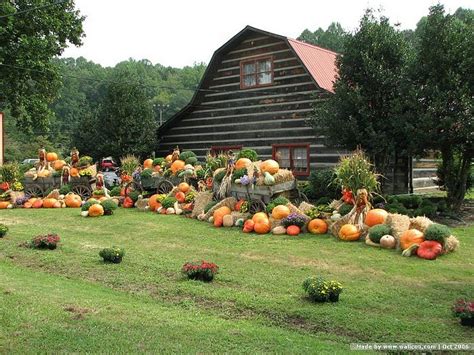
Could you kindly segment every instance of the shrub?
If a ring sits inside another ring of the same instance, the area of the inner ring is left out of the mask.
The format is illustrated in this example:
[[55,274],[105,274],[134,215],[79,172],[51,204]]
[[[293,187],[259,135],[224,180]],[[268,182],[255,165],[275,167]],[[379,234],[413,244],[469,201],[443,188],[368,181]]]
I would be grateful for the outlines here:
[[219,202],[217,201],[212,201],[208,203],[204,208],[204,213],[206,213]]
[[332,202],[333,198],[325,196],[316,200],[315,205],[328,205]]
[[255,150],[251,149],[242,149],[239,153],[238,152],[237,159],[244,158],[246,158],[254,162],[258,160],[258,155]]
[[120,263],[125,254],[125,252],[123,248],[119,248],[119,247],[114,246],[110,248],[105,248],[99,252],[99,256],[102,257],[104,262],[116,263]]
[[188,279],[198,280],[208,282],[212,281],[214,277],[218,272],[219,267],[214,263],[209,262],[205,261],[198,262],[186,262],[183,266],[181,270],[183,274],[187,276]]
[[421,196],[417,195],[399,195],[395,197],[396,201],[402,204],[405,208],[410,209],[415,209],[419,207],[422,203],[423,202],[423,198]]
[[132,155],[128,155],[126,156],[125,156],[120,159],[121,163],[121,170],[128,175],[131,176],[136,169],[140,166],[140,162],[139,160],[136,156]]
[[198,160],[196,157],[190,157],[185,160],[185,164],[188,164],[193,165],[193,166],[197,164]]
[[402,204],[398,202],[397,203],[395,199],[395,202],[392,202],[386,205],[385,204],[385,209],[390,213],[397,213],[401,214],[408,215],[410,214],[409,210]]
[[95,200],[91,200],[86,202],[82,205],[81,210],[82,211],[88,211],[91,205],[92,206],[94,204],[98,204],[99,202]]
[[449,237],[451,233],[450,229],[445,225],[435,223],[433,224],[432,224],[426,229],[424,234],[425,240],[432,240],[437,241],[444,245],[444,243],[445,239]]
[[165,159],[163,158],[155,158],[153,161],[153,166],[159,166],[157,165],[161,166],[165,163]]
[[473,319],[474,317],[474,300],[469,301],[464,299],[459,299],[453,304],[452,308],[453,316],[460,318],[464,318]]
[[148,178],[152,177],[153,170],[149,168],[147,168],[143,170],[140,175],[141,178]]
[[347,214],[353,209],[354,205],[345,203],[339,207],[338,211],[341,216],[345,216]]
[[437,209],[438,209],[436,204],[428,199],[423,199],[418,208],[414,211],[414,215],[419,216],[425,216],[432,217],[436,215]]
[[242,169],[238,169],[234,170],[232,177],[233,182],[234,181],[243,177],[243,176],[248,174],[248,172],[246,168],[240,168]]
[[379,224],[381,225],[376,225],[368,229],[370,230],[368,231],[370,240],[375,243],[379,243],[382,236],[386,235],[390,235],[391,231],[391,230],[390,226],[383,224]]
[[117,197],[121,195],[121,187],[119,186],[114,186],[110,191],[110,196],[115,197]]
[[163,199],[161,203],[162,203],[162,207],[165,208],[165,209],[174,207],[174,205],[177,201],[176,198],[172,197],[167,197]]
[[8,163],[1,166],[0,167],[0,181],[9,182],[7,183],[12,183],[21,179],[20,168],[18,163]]
[[30,243],[30,247],[37,249],[48,249],[53,250],[57,248],[57,244],[59,243],[60,239],[59,235],[55,234],[50,234],[46,235],[39,235],[32,239]]
[[338,185],[333,183],[333,182],[336,177],[335,173],[333,169],[317,169],[319,170],[312,171],[308,179],[308,184],[304,192],[308,198],[315,200],[324,197],[329,199],[329,203],[333,199],[338,199],[341,193]]
[[271,213],[274,207],[275,207],[278,205],[286,205],[290,202],[288,199],[283,196],[279,196],[277,197],[270,201],[271,202],[267,205],[266,210],[269,213]]
[[66,184],[62,186],[61,186],[59,190],[59,194],[65,195],[70,192],[71,192],[71,186],[70,184]]
[[0,224],[0,238],[3,238],[7,233],[9,229],[5,224]]
[[81,156],[78,162],[78,166],[85,166],[89,165],[93,163],[93,158],[89,156]]
[[[180,160],[185,161],[189,158],[196,158],[196,154],[194,152],[190,151],[185,151],[180,153],[179,158]],[[196,160],[197,162],[197,159]]]
[[104,215],[112,215],[114,210],[118,209],[117,208],[117,204],[111,199],[107,199],[100,202],[104,210]]
[[291,213],[291,214],[284,218],[283,218],[281,222],[284,227],[287,228],[292,225],[299,226],[297,227],[302,228],[305,226],[307,219],[303,216],[297,213]]
[[302,286],[304,290],[308,295],[311,300],[317,302],[324,302],[328,301],[337,302],[340,294],[343,290],[342,284],[334,280],[329,281],[325,281],[322,277],[309,277],[304,281]]

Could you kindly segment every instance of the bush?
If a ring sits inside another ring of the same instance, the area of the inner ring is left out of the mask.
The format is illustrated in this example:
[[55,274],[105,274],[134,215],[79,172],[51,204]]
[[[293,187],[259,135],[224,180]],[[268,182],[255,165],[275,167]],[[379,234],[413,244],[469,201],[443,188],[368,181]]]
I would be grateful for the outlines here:
[[174,205],[177,201],[177,199],[173,197],[167,197],[163,199],[161,203],[162,203],[162,207],[165,208],[165,209],[174,207]]
[[115,186],[111,189],[110,194],[110,196],[115,197],[120,196],[121,194],[121,187],[119,186]]
[[197,164],[198,160],[196,157],[190,157],[185,160],[185,164],[188,164],[193,165],[193,166]]
[[327,197],[322,197],[316,200],[315,205],[329,205],[333,200],[333,198]]
[[390,235],[391,231],[391,229],[388,225],[382,224],[378,225],[376,225],[372,227],[368,230],[370,240],[375,243],[379,243],[382,236],[386,235]]
[[419,206],[414,212],[414,215],[419,216],[426,216],[431,217],[436,216],[437,209],[437,205],[433,202],[428,199],[422,199],[422,201]]
[[[196,158],[196,154],[194,152],[190,151],[184,151],[179,155],[179,159],[183,161],[185,161],[189,158]],[[197,159],[196,160],[197,162]]]
[[125,254],[125,252],[123,248],[119,248],[119,247],[114,246],[110,248],[105,248],[99,252],[99,256],[102,257],[104,262],[116,263],[120,263]]
[[246,168],[243,168],[239,169],[235,169],[232,176],[232,181],[234,181],[243,177],[243,176],[248,174],[248,172]]
[[277,197],[270,201],[271,202],[267,205],[266,210],[269,213],[271,213],[274,207],[275,207],[278,205],[286,205],[290,202],[288,199],[283,196],[279,196]]
[[258,160],[258,155],[255,150],[251,149],[243,149],[238,153],[237,157],[237,160],[241,158],[246,158],[254,162]]
[[385,209],[390,213],[396,213],[405,215],[409,215],[411,214],[409,210],[402,204],[398,202],[397,203],[395,199],[395,202],[390,203],[385,206]]
[[292,213],[286,217],[282,219],[281,224],[286,228],[287,228],[292,225],[299,226],[297,227],[302,228],[305,226],[307,219],[303,216],[297,213]]
[[18,163],[8,163],[1,166],[0,167],[0,181],[11,183],[12,183],[21,179],[20,171],[20,167]]
[[339,207],[338,211],[341,216],[345,216],[347,214],[353,209],[354,205],[345,203]]
[[315,302],[324,302],[329,301],[336,302],[339,298],[339,294],[343,291],[342,285],[338,282],[333,280],[329,281],[325,281],[322,277],[309,277],[303,282],[302,286],[304,290],[308,295],[311,300]]
[[140,175],[141,178],[151,178],[153,173],[153,170],[149,168],[147,168],[143,170]]
[[30,245],[30,247],[37,249],[48,249],[53,250],[57,248],[57,244],[59,243],[60,239],[59,235],[55,234],[49,234],[47,235],[41,235],[37,236],[31,240]]
[[0,238],[3,238],[7,233],[9,229],[5,224],[0,224]]
[[437,241],[444,245],[445,239],[449,237],[451,233],[450,229],[445,225],[435,223],[433,224],[432,224],[426,229],[424,234],[425,240],[430,240]]
[[187,276],[188,279],[198,280],[208,282],[212,281],[214,277],[218,272],[219,267],[214,263],[209,262],[205,261],[198,262],[186,262],[183,266],[181,270],[183,274]]
[[340,190],[336,184],[332,183],[336,177],[335,173],[333,169],[321,169],[312,171],[309,177],[307,186],[304,191],[307,197],[314,200],[324,197],[329,199],[330,201],[334,199],[338,199],[341,194]]
[[165,163],[165,159],[163,158],[155,158],[153,161],[153,166],[162,166],[163,163]]
[[70,192],[71,192],[71,186],[70,184],[66,184],[62,186],[61,186],[59,190],[59,194],[65,195]]
[[81,210],[82,211],[88,211],[90,207],[91,206],[95,204],[98,204],[99,202],[95,200],[91,200],[86,202],[82,205]]
[[419,208],[423,201],[423,198],[419,195],[397,195],[396,197],[395,195],[395,200],[404,206],[405,208],[410,209],[414,209]]
[[132,173],[141,165],[139,160],[136,156],[132,155],[129,155],[125,156],[120,159],[121,163],[121,168],[122,172],[126,173],[127,175],[132,176]]
[[204,213],[206,213],[219,202],[217,201],[212,201],[208,203],[204,208]]
[[118,209],[117,208],[117,204],[111,199],[107,199],[100,202],[104,210],[104,215],[112,215],[114,210]]

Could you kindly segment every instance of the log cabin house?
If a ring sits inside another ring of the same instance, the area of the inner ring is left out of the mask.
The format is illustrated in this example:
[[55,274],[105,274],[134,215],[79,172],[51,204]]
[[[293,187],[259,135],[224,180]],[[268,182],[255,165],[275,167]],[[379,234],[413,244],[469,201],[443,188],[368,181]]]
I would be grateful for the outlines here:
[[[166,156],[177,146],[182,150],[193,150],[202,161],[208,152],[215,153],[231,150],[237,151],[243,148],[255,149],[262,160],[272,158],[278,161],[281,167],[291,169],[298,179],[306,179],[312,170],[336,165],[343,151],[325,146],[323,138],[307,122],[312,113],[312,107],[332,94],[337,72],[335,61],[337,53],[326,49],[248,26],[215,51],[200,83],[190,103],[163,124],[158,131],[159,144],[157,156]],[[390,192],[407,192],[411,176],[408,172],[409,166],[406,159],[393,172]]]

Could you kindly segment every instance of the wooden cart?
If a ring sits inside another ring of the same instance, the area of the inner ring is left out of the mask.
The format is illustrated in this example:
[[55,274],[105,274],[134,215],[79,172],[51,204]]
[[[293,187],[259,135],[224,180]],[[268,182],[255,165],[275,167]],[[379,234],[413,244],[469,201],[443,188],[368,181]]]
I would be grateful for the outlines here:
[[[39,177],[35,179],[31,177],[25,177],[23,181],[25,195],[32,197],[44,197],[49,190],[54,189],[59,189],[61,186],[61,176],[50,176],[48,177]],[[79,195],[84,199],[89,198],[92,194],[96,181],[94,177],[84,176],[82,177],[71,177],[69,184],[71,185],[71,191]]]

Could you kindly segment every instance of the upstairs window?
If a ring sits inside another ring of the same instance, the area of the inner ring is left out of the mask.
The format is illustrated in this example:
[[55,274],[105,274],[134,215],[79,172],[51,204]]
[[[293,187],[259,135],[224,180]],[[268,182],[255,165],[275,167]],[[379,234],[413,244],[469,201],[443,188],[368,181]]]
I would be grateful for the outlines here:
[[266,57],[264,58],[259,58],[251,60],[242,61],[240,65],[241,69],[241,89],[247,88],[270,85],[273,83],[273,63],[271,57]]
[[280,144],[276,144],[272,146],[273,150],[273,159],[277,161],[281,168],[285,168],[291,170],[295,176],[308,176],[310,172],[310,164],[309,160],[310,154],[309,144],[292,144],[286,145]]

